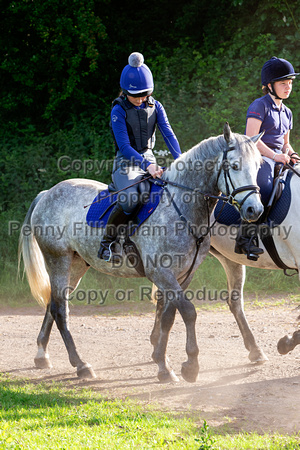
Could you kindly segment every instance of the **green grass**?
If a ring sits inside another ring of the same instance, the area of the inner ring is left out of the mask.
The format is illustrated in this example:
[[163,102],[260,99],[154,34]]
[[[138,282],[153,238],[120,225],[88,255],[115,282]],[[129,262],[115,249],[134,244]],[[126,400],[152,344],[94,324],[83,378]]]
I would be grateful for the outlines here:
[[222,436],[218,435],[215,442],[215,446],[212,446],[211,449],[232,450],[295,450],[300,448],[300,436],[285,436],[277,434],[268,434],[260,435],[256,433],[243,433],[241,432],[233,435],[229,434]]
[[170,412],[163,412],[157,407],[138,403],[130,400],[108,399],[91,390],[83,389],[70,389],[61,383],[34,383],[0,374],[0,421],[0,449],[102,449],[202,449],[253,449],[272,450],[300,448],[300,436],[284,436],[277,434],[265,434],[247,433],[231,431],[213,430],[199,414],[190,412],[185,416]]
[[126,449],[141,448],[148,449],[171,448],[175,449],[198,448],[198,442],[206,438],[198,431],[201,427],[189,418],[180,418],[174,414],[163,413],[149,406],[145,407],[127,400],[108,400],[89,390],[69,390],[60,384],[34,384],[1,376],[0,400],[1,402],[0,449],[30,449]]

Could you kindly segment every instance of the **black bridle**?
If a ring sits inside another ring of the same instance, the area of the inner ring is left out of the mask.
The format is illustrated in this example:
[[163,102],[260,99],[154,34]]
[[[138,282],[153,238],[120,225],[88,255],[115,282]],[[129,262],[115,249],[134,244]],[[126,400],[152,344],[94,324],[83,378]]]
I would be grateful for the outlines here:
[[[223,152],[223,156],[217,176],[217,186],[222,172],[223,172],[226,189],[226,195],[215,195],[207,193],[202,192],[197,188],[191,188],[187,186],[174,182],[168,180],[160,179],[152,179],[151,182],[160,185],[168,192],[166,185],[170,185],[176,187],[199,194],[203,196],[205,200],[212,199],[222,200],[223,202],[228,203],[233,206],[240,210],[244,203],[251,195],[260,193],[260,187],[256,185],[247,185],[235,188],[234,184],[230,175],[229,169],[231,168],[231,164],[228,160],[228,152],[236,148],[232,146],[228,146]],[[239,203],[235,198],[236,195],[242,192],[247,192],[245,191],[249,191]]]
[[[217,177],[217,185],[221,174],[223,169],[226,191],[226,202],[236,207],[240,212],[240,210],[244,203],[251,195],[260,193],[260,188],[256,185],[248,185],[237,188],[235,188],[231,178],[229,170],[231,166],[228,160],[227,156],[229,151],[236,149],[232,146],[228,146],[223,152],[223,157]],[[247,195],[243,198],[241,202],[238,202],[235,198],[236,195],[242,192],[247,192],[245,191],[249,191]],[[230,184],[232,189],[230,193],[230,191]]]

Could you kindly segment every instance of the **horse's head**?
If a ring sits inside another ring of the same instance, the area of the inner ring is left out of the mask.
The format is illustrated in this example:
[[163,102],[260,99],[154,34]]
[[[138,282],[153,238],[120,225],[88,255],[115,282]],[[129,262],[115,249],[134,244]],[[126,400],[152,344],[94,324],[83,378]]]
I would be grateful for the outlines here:
[[263,211],[263,206],[260,199],[259,188],[257,185],[257,174],[262,160],[260,153],[255,144],[260,138],[262,133],[251,138],[246,136],[232,133],[228,123],[224,125],[224,142],[223,151],[218,160],[218,175],[217,180],[218,188],[229,198],[229,202],[239,209],[242,219],[250,222],[255,221],[259,218]]

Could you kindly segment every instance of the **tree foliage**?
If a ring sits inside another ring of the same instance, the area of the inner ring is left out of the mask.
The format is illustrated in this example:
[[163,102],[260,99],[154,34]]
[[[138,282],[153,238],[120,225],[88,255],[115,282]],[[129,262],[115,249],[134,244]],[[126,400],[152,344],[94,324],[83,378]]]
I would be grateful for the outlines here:
[[72,2],[56,0],[36,0],[32,1],[23,0],[9,2],[2,12],[1,23],[3,24],[1,44],[2,59],[1,68],[1,88],[2,92],[1,107],[1,112],[5,119],[14,122],[25,120],[36,125],[42,120],[43,127],[47,128],[46,121],[56,121],[58,113],[62,119],[70,120],[70,114],[80,113],[80,107],[86,104],[93,92],[89,83],[101,65],[102,60],[100,48],[107,38],[104,25],[99,17],[94,14],[94,0],[72,0]]
[[52,130],[59,126],[67,126],[82,113],[89,116],[101,107],[106,114],[106,105],[117,92],[120,72],[126,63],[129,53],[137,50],[143,52],[148,59],[154,59],[160,54],[171,56],[183,38],[187,38],[198,48],[205,48],[207,52],[215,49],[220,41],[228,38],[234,25],[232,9],[237,14],[239,9],[226,0],[197,1],[193,0],[187,3],[183,0],[165,1],[153,1],[150,9],[148,0],[138,2],[131,0],[121,3],[114,0],[74,0],[70,1],[52,0],[12,0],[4,0],[1,15],[2,33],[0,38],[1,64],[1,89],[0,117],[5,125],[31,124],[40,131]]
[[[263,63],[273,56],[281,57],[291,61],[296,70],[300,72],[300,35],[297,19],[300,15],[300,2],[290,3],[278,1],[259,3],[256,8],[254,2],[245,1],[236,11],[243,12],[242,17],[235,16],[235,28],[232,23],[228,27],[231,36],[226,39],[220,38],[213,51],[205,51],[213,42],[205,43],[200,48],[189,38],[182,39],[180,44],[172,53],[171,57],[160,56],[150,64],[156,69],[158,81],[156,88],[168,111],[170,120],[176,130],[185,150],[209,135],[221,133],[225,121],[229,121],[235,132],[244,133],[246,112],[249,105],[254,99],[262,95],[260,74]],[[294,127],[291,138],[296,150],[300,143],[300,93],[299,80],[295,80],[293,93],[286,103],[292,109],[294,117]],[[214,34],[206,36],[207,41]],[[222,37],[229,36],[225,32]]]
[[[263,63],[273,55],[291,60],[296,70],[300,71],[299,31],[300,1],[279,0],[260,2],[256,0],[195,0],[153,1],[150,6],[147,0],[119,2],[115,0],[3,0],[1,12],[2,32],[0,38],[1,63],[0,102],[1,145],[0,149],[1,211],[7,211],[16,200],[23,212],[37,193],[65,178],[76,176],[100,179],[107,182],[110,176],[109,165],[100,174],[95,171],[85,171],[78,166],[63,171],[58,168],[58,159],[65,154],[75,161],[113,159],[113,148],[108,127],[111,100],[118,94],[120,73],[132,51],[141,51],[154,75],[155,95],[165,106],[171,123],[179,139],[182,149],[186,150],[208,136],[221,134],[225,120],[229,122],[234,131],[244,133],[246,110],[251,101],[260,96],[260,71]],[[288,103],[294,113],[294,128],[291,140],[296,150],[299,142],[300,102],[300,89],[295,81],[295,89]],[[158,134],[157,149],[164,145]]]

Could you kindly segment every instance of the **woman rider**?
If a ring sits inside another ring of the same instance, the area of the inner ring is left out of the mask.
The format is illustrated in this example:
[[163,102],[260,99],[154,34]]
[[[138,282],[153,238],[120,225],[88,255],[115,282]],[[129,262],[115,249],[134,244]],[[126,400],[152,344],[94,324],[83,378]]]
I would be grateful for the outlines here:
[[142,199],[142,183],[133,184],[139,181],[146,175],[150,175],[154,178],[163,176],[163,169],[157,165],[153,150],[155,142],[155,132],[156,124],[160,131],[168,148],[175,160],[181,155],[179,143],[170,125],[163,105],[151,96],[154,86],[152,73],[144,62],[144,58],[142,54],[136,52],[129,55],[128,63],[121,73],[120,84],[122,91],[119,97],[114,100],[111,115],[111,124],[116,150],[116,155],[114,161],[112,176],[113,183],[117,191],[122,190],[119,194],[117,204],[113,209],[108,220],[106,230],[101,242],[98,257],[108,262],[118,262],[118,255],[112,255],[111,245],[116,239],[119,226],[128,224],[129,220],[140,207]]
[[[264,162],[259,170],[257,180],[261,190],[262,203],[266,206],[271,195],[273,187],[274,171],[275,164],[284,164],[289,163],[292,158],[294,151],[289,141],[290,135],[290,131],[293,125],[291,110],[283,104],[283,100],[288,98],[292,90],[292,84],[295,77],[300,73],[296,73],[291,63],[284,59],[273,57],[263,65],[261,73],[262,90],[265,95],[255,100],[249,107],[247,111],[246,129],[245,134],[250,137],[258,134],[263,130],[265,133],[257,144],[257,146],[264,160]],[[246,254],[248,258],[256,261],[263,250],[258,247],[258,242],[255,227],[243,222],[241,225],[236,241],[235,252],[241,254]]]

